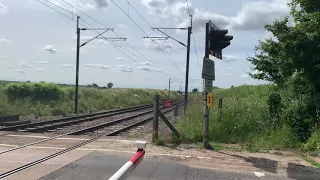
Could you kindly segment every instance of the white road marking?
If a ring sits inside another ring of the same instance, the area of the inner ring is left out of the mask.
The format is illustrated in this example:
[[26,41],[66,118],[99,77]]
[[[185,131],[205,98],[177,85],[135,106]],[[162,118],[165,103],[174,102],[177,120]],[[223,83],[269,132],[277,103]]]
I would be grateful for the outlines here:
[[264,173],[260,172],[254,172],[254,174],[258,177],[264,177],[266,175]]
[[[205,159],[210,159],[212,158],[199,156],[182,155],[174,154],[156,153],[148,153],[145,155],[162,156],[180,157],[186,158],[190,158]],[[137,151],[122,151],[110,149],[106,149],[92,148],[78,148],[74,150],[83,151],[96,151],[113,152],[130,153],[134,153]],[[48,149],[61,150],[67,149],[68,148],[59,147],[55,147],[37,146],[27,146],[26,148],[44,149]],[[7,147],[19,147],[16,145],[4,144],[0,144],[0,146]]]
[[[20,137],[23,137],[38,138],[44,139],[51,138],[50,136],[44,136],[28,135],[18,135],[12,134],[8,134],[4,136]],[[130,142],[134,143],[137,141],[135,140],[131,140],[115,139],[98,139],[97,142],[111,141],[122,142]],[[91,140],[88,138],[76,138],[66,137],[62,137],[60,138],[56,138],[54,139],[65,140]],[[149,142],[148,142],[146,143],[151,143]]]

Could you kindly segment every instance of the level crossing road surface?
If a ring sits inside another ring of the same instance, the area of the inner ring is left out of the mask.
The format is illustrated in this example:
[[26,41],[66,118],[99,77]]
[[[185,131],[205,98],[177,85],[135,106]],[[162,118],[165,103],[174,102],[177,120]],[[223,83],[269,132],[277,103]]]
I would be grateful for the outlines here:
[[[142,179],[146,180],[193,179],[191,180],[203,179],[207,180],[212,179],[230,180],[235,179],[242,179],[246,180],[257,179],[280,179],[319,180],[320,170],[309,165],[298,157],[272,155],[266,156],[266,154],[250,154],[225,152],[214,152],[201,149],[199,147],[191,148],[175,148],[154,146],[147,143],[146,154],[144,159],[134,171],[128,180]],[[135,142],[131,140],[121,139],[118,137],[108,137],[83,146],[76,149],[4,178],[9,180],[60,179],[73,179],[77,180],[86,179],[94,180],[97,179],[107,179],[111,176],[125,163],[129,160],[136,150]],[[1,153],[9,149],[25,144],[41,140],[55,135],[17,132],[13,132],[5,133],[0,134],[0,175],[1,174],[34,161],[63,150],[71,146],[85,141],[90,138],[86,136],[67,136],[44,142],[2,154]]]
[[[211,180],[215,179],[228,180],[239,179],[248,180],[261,179],[251,173],[240,173],[216,171],[189,167],[180,163],[160,158],[155,158],[151,156],[146,156],[136,169],[133,172],[128,180]],[[130,159],[130,155],[124,155],[117,153],[93,152],[78,160],[63,167],[39,179],[44,180],[51,180],[55,179],[60,180],[72,179],[77,180],[96,180],[107,179],[125,163]],[[270,175],[262,179],[283,179],[283,177]]]

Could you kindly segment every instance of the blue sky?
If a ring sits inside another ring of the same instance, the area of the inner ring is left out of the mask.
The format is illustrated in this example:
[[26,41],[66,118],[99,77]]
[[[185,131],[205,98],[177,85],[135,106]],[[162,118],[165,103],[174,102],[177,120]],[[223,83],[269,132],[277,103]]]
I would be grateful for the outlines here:
[[[64,0],[0,0],[0,79],[24,81],[42,81],[75,84],[76,36],[76,15],[80,16],[82,25],[98,28],[106,27],[113,28],[115,33],[108,31],[103,35],[108,38],[113,38],[119,36],[127,38],[127,42],[121,41],[109,42],[102,39],[93,40],[80,49],[80,84],[87,84],[96,83],[101,86],[105,86],[109,82],[113,82],[116,87],[151,88],[163,89],[168,88],[168,78],[181,80],[172,82],[171,88],[176,90],[180,88],[184,89],[186,54],[186,48],[172,40],[154,42],[141,38],[147,35],[161,36],[161,33],[152,30],[148,24],[154,27],[188,27],[190,22],[186,0]],[[264,24],[269,23],[282,16],[288,15],[289,11],[287,4],[289,0],[225,0],[221,1],[215,0],[188,0],[190,11],[193,15],[193,33],[198,54],[197,59],[193,38],[191,42],[190,69],[190,89],[201,86],[201,75],[202,61],[204,54],[204,26],[209,19],[221,28],[227,28],[234,39],[229,47],[223,50],[224,59],[222,61],[212,57],[216,62],[216,80],[213,84],[220,87],[229,87],[233,85],[265,83],[251,79],[244,72],[250,72],[250,64],[246,60],[247,55],[253,55],[255,46],[261,39],[272,36],[264,30]],[[162,30],[186,44],[187,40],[187,31]],[[90,38],[96,36],[97,32],[87,31],[81,31],[81,42],[84,42]],[[68,3],[97,20],[99,24],[67,4]],[[42,2],[60,11],[64,16],[42,4]],[[144,19],[143,20],[135,10],[139,12]],[[60,6],[66,10],[59,8],[53,4]],[[131,21],[131,17],[137,24]]]

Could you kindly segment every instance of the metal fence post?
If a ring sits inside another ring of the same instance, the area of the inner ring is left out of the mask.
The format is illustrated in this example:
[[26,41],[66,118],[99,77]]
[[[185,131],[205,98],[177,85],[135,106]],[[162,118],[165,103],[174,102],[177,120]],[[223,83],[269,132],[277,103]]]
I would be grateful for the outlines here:
[[218,104],[218,114],[219,122],[221,122],[222,110],[222,99],[223,98],[219,97]]
[[174,105],[174,114],[176,118],[178,115],[178,105]]
[[156,141],[158,138],[158,134],[159,118],[159,95],[155,95],[154,98],[154,105],[153,120],[153,127],[152,142],[156,142]]

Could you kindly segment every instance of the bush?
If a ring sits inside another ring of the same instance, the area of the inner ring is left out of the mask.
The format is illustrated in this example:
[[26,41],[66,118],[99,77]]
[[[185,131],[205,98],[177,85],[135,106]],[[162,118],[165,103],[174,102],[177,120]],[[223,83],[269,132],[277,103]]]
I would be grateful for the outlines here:
[[[65,116],[74,112],[75,87],[61,87],[57,85],[42,82],[40,83],[12,83],[5,86],[0,86],[0,115],[18,114],[22,115],[49,116]],[[158,91],[143,89],[99,89],[95,88],[79,87],[79,113],[88,113],[90,110],[95,111],[119,108],[124,108],[130,106],[135,106],[154,102],[153,101],[153,96]],[[179,94],[173,92],[169,95],[167,92],[163,93],[160,90],[161,99],[169,98],[174,99],[181,98]]]
[[319,151],[320,153],[320,131],[317,131],[313,132],[305,145],[305,149],[309,151]]
[[[274,85],[266,85],[252,86],[245,85],[223,90],[214,90],[214,107],[210,108],[209,125],[209,140],[224,143],[237,143],[246,144],[249,149],[254,150],[273,148],[275,149],[300,147],[301,144],[295,135],[295,131],[289,124],[281,123],[277,126],[275,122],[281,122],[282,116],[282,100],[280,96],[280,92],[274,92]],[[182,141],[187,142],[197,142],[202,141],[203,123],[203,104],[202,97],[199,96],[198,102],[195,103],[188,108],[186,116],[182,117],[180,121],[177,122],[177,127],[182,137]],[[218,118],[218,97],[222,97],[223,101],[222,110],[222,117],[220,122]],[[278,114],[274,119],[269,113]]]
[[11,83],[6,86],[5,91],[6,94],[10,101],[12,101],[24,99],[29,99],[35,101],[55,101],[59,100],[63,97],[64,93],[59,86],[54,84],[40,83],[21,83],[19,84],[15,83]]

